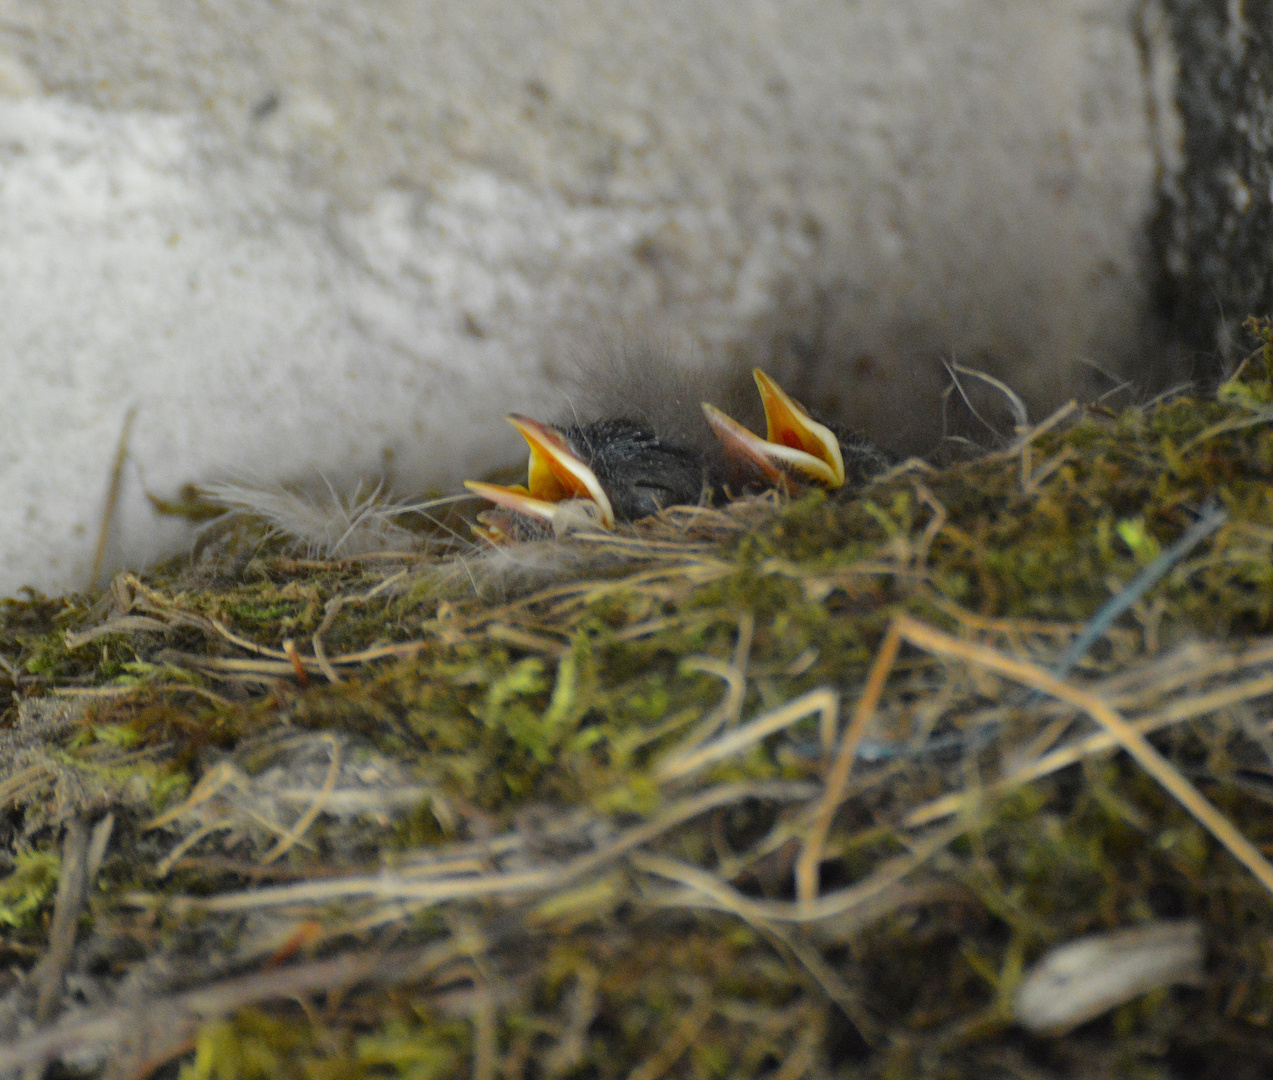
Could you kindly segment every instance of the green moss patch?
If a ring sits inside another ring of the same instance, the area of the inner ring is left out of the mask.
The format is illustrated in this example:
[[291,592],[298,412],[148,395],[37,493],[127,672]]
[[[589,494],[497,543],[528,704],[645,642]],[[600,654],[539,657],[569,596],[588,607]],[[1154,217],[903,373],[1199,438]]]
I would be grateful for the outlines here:
[[[747,500],[722,509],[686,508],[612,536],[580,534],[498,556],[430,550],[330,560],[298,558],[262,524],[241,518],[189,558],[115,581],[99,595],[8,600],[0,611],[0,838],[0,949],[10,976],[0,1070],[58,1059],[70,1073],[201,1077],[936,1077],[980,1075],[1205,1075],[1218,1062],[1259,1074],[1273,1066],[1273,902],[1258,863],[1273,842],[1273,332],[1260,323],[1261,349],[1215,396],[1177,396],[1123,412],[1074,408],[984,458],[938,470],[912,462],[853,496]],[[1166,980],[1065,1031],[1031,1031],[1016,1003],[1027,967],[1076,937],[1166,921],[1201,925],[1207,963],[1202,978]],[[1159,558],[1210,503],[1224,508],[1225,523],[1173,565],[1054,687],[1045,680],[1087,621]],[[1170,787],[1128,739],[1124,721],[1185,787]],[[1221,820],[1256,852],[1244,864]]]

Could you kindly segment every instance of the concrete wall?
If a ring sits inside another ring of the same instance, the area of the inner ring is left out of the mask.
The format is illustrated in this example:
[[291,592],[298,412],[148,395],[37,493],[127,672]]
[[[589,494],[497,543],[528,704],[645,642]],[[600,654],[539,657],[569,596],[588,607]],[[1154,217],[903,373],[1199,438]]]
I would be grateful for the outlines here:
[[321,470],[343,484],[390,466],[400,491],[447,490],[518,454],[504,411],[559,413],[563,361],[602,336],[657,322],[683,334],[713,364],[765,363],[812,404],[843,416],[899,450],[930,450],[939,439],[944,357],[1001,374],[1041,412],[1071,396],[1101,393],[1119,372],[1150,388],[1174,375],[1154,330],[1145,232],[1173,116],[1155,101],[1141,5],[1124,0],[526,0],[519,4],[472,0],[129,0],[101,5],[55,0],[0,0],[0,592],[84,586],[124,416],[136,410],[111,565],[143,562],[188,541],[186,526],[155,518],[142,488],[170,497],[183,483],[247,473],[268,481]]

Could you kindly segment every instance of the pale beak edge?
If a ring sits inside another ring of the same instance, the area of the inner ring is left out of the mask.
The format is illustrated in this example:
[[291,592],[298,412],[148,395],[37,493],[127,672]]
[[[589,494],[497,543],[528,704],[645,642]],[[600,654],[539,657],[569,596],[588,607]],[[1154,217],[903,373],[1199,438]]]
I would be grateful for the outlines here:
[[555,428],[519,414],[510,414],[508,420],[522,435],[530,449],[527,494],[533,499],[553,503],[574,499],[586,499],[596,504],[598,522],[608,528],[613,527],[615,520],[612,506],[594,471],[571,450],[563,437]]
[[767,441],[771,444],[814,459],[818,464],[817,469],[810,469],[801,458],[791,457],[775,452],[776,456],[830,488],[838,488],[844,485],[846,476],[839,439],[828,427],[812,419],[804,408],[782,390],[774,380],[759,368],[754,368],[753,373],[765,412],[768,430]]
[[839,440],[830,429],[814,420],[767,375],[758,369],[753,371],[765,411],[769,438],[761,438],[711,404],[703,403],[702,408],[707,421],[721,444],[728,459],[759,475],[767,483],[787,490],[792,476],[833,489],[841,487],[845,482],[845,471]]

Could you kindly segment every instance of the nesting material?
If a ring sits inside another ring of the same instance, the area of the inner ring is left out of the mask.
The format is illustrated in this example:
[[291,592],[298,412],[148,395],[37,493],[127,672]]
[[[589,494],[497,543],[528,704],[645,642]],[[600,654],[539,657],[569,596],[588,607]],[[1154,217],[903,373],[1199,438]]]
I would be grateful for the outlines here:
[[389,498],[381,483],[357,487],[352,493],[342,493],[327,478],[319,478],[317,482],[301,489],[239,481],[223,481],[204,485],[203,494],[212,505],[233,514],[240,514],[268,524],[272,534],[284,539],[291,548],[311,557],[334,558],[396,549],[411,550],[418,545],[418,535],[399,524],[402,515],[415,509]]
[[1059,1035],[1151,991],[1178,985],[1199,986],[1203,985],[1203,927],[1195,921],[1173,922],[1162,921],[1131,929],[1087,936],[1051,950],[1030,969],[1016,994],[1014,1008],[1017,1021],[1032,1031]]
[[[1116,409],[1075,407],[1019,432],[1003,449],[946,469],[904,465],[848,496],[763,497],[485,551],[457,546],[458,519],[416,524],[414,549],[309,559],[263,518],[246,514],[194,555],[87,596],[15,600],[0,608],[0,677],[15,706],[0,729],[0,956],[14,980],[0,990],[0,1076],[57,1062],[127,1076],[183,1059],[192,1076],[312,1074],[466,1076],[945,1076],[1029,1072],[1169,1075],[1180,1061],[1243,1062],[1254,1076],[1273,1071],[1266,942],[1273,938],[1273,729],[1273,425],[1273,326],[1258,324],[1262,347],[1219,393]],[[1116,935],[1170,919],[1207,930],[1201,993],[1144,992],[1198,976],[1196,931],[1179,925],[1148,944]],[[1017,1018],[1039,1030],[1084,1029],[1026,1047]],[[83,888],[58,891],[63,859],[79,867]],[[1024,978],[1026,960],[1081,940]]]

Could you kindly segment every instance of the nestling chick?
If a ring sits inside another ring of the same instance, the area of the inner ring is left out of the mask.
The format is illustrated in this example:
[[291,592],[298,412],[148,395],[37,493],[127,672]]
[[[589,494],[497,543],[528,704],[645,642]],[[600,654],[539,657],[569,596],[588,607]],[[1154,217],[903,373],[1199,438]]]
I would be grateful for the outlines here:
[[[559,534],[583,523],[610,527],[617,521],[637,520],[671,506],[771,487],[791,493],[813,483],[830,489],[859,484],[885,470],[893,460],[858,434],[819,423],[760,369],[753,371],[767,423],[767,438],[758,437],[714,404],[699,401],[700,414],[696,422],[687,422],[687,403],[703,386],[681,371],[656,382],[645,369],[638,378],[630,360],[626,361],[628,380],[600,379],[613,399],[608,418],[566,425],[549,425],[515,414],[508,418],[531,447],[527,485],[510,487],[468,481],[466,487],[510,512],[481,514],[481,534],[496,543],[550,530]],[[640,394],[655,385],[654,397]]]
[[[468,481],[467,488],[504,508],[560,533],[589,523],[611,528],[618,521],[629,521],[652,515],[669,506],[697,502],[703,492],[704,475],[702,458],[695,450],[662,440],[650,430],[628,419],[605,419],[586,424],[554,427],[514,413],[508,417],[530,446],[527,485],[511,487]],[[497,540],[519,525],[496,516],[486,523],[486,538]]]
[[720,443],[727,461],[727,478],[736,488],[775,487],[790,493],[813,484],[833,491],[847,485],[854,489],[894,465],[895,459],[858,433],[838,425],[826,425],[814,419],[803,406],[787,395],[770,376],[758,368],[752,370],[766,418],[767,434],[763,439],[711,403],[704,402],[701,407],[708,423]]

